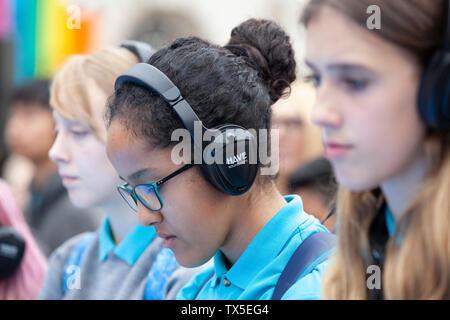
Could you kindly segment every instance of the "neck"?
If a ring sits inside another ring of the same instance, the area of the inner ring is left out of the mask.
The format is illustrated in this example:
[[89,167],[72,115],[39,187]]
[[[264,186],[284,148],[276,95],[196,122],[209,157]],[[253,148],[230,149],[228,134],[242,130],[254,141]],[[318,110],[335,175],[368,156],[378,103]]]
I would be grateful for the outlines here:
[[118,244],[135,228],[138,222],[137,218],[137,214],[123,201],[119,194],[113,194],[104,204],[100,206],[100,209],[108,216],[110,224],[112,235],[115,243]]
[[286,202],[273,182],[270,186],[265,186],[252,191],[251,196],[254,198],[249,201],[247,206],[242,206],[242,200],[238,200],[239,206],[239,211],[235,216],[235,220],[232,224],[231,230],[224,243],[221,250],[231,265],[235,263],[255,237],[259,232],[267,223],[286,203]]
[[424,180],[426,168],[426,159],[424,154],[421,154],[403,171],[398,175],[382,183],[381,188],[395,220],[398,220],[403,213],[408,209],[408,207],[413,201],[419,192],[422,186]]
[[37,161],[33,161],[35,168],[35,174],[33,178],[33,185],[38,188],[41,188],[54,173],[56,172],[57,168],[56,164],[53,162],[47,157],[47,158]]
[[277,177],[276,181],[276,185],[281,195],[286,195],[289,193],[288,186],[288,177],[285,175],[281,175],[281,174]]

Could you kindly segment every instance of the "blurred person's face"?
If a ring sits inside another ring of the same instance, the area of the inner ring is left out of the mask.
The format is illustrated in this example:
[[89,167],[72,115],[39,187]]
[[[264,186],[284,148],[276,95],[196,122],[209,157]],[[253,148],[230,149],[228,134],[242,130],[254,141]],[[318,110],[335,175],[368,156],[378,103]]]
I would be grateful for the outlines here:
[[[312,215],[320,221],[322,221],[327,217],[330,212],[332,208],[322,199],[321,195],[310,188],[306,187],[297,187],[292,193],[300,195],[302,200],[303,208],[305,212]],[[328,219],[324,225],[328,230],[332,230],[334,225],[334,219]]]
[[281,99],[273,105],[272,128],[279,130],[279,169],[280,175],[288,176],[305,162],[305,151],[304,149],[306,144],[305,137],[305,124],[300,113],[295,105],[291,105],[296,102],[290,99],[289,99]]
[[8,121],[6,125],[5,136],[6,142],[11,152],[21,155],[28,158],[34,162],[48,161],[48,152],[53,143],[55,138],[54,127],[54,123],[51,110],[39,104],[31,105],[24,105],[23,103],[17,102],[12,105]]
[[325,156],[332,162],[338,182],[348,188],[355,191],[367,190],[379,186],[382,182],[395,177],[408,169],[423,152],[425,129],[420,120],[417,108],[417,95],[421,72],[421,66],[411,54],[355,24],[335,10],[325,7],[308,25],[308,34],[306,59],[312,70],[318,87],[317,96],[317,103],[313,110],[312,122],[320,126],[325,147]]
[[63,184],[66,188],[73,204],[80,208],[96,208],[108,202],[112,197],[116,197],[116,187],[120,182],[114,169],[110,163],[106,155],[105,145],[87,125],[77,121],[71,121],[61,116],[58,112],[54,111],[54,117],[56,125],[57,136],[53,145],[49,153],[51,160],[57,163],[59,173],[62,179]]
[[[189,267],[197,266],[208,261],[225,242],[229,235],[235,214],[238,210],[230,204],[230,198],[215,190],[200,174],[198,168],[190,168],[161,185],[158,189],[164,206],[158,212],[147,209],[140,201],[137,208],[139,224],[146,226],[153,225],[159,237],[163,238],[163,245],[172,250],[179,264]],[[149,148],[144,140],[131,134],[120,120],[114,120],[108,130],[107,147],[108,157],[122,179],[132,188],[141,183],[155,182],[182,167],[184,165],[175,165],[171,159],[171,148],[163,149]]]

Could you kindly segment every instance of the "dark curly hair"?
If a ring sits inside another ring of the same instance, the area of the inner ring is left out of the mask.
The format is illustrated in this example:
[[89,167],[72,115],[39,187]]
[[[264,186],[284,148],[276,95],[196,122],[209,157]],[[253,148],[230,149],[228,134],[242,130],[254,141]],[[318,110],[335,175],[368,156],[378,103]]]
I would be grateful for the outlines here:
[[[196,37],[180,38],[153,54],[147,62],[164,72],[180,90],[182,94],[206,127],[210,128],[221,124],[232,123],[248,129],[270,129],[271,105],[278,100],[295,79],[296,62],[289,38],[278,24],[271,21],[251,19],[233,29],[229,43],[224,47],[217,46]],[[123,83],[108,100],[106,119],[108,127],[114,119],[118,118],[132,134],[145,139],[152,148],[165,148],[178,143],[171,141],[171,135],[174,130],[184,127],[175,112],[157,95],[138,85],[131,83]]]

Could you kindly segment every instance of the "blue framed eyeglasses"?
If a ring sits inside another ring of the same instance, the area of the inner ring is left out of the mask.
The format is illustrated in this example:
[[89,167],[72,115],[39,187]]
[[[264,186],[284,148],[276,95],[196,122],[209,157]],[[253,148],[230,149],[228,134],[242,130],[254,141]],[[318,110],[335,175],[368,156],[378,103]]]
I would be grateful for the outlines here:
[[117,187],[118,191],[122,197],[132,209],[136,212],[138,211],[138,200],[148,209],[152,211],[160,211],[163,207],[163,202],[161,197],[158,191],[158,187],[169,180],[194,166],[193,164],[188,164],[175,171],[163,178],[155,182],[138,184],[133,188],[127,183],[124,184]]

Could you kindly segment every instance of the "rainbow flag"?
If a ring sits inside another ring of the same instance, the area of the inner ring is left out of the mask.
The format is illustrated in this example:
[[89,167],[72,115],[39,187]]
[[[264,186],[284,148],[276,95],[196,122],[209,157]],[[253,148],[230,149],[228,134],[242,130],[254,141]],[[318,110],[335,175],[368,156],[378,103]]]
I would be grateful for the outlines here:
[[49,77],[62,62],[71,54],[82,53],[91,53],[102,47],[101,30],[101,14],[67,0],[0,0],[0,37],[9,35],[14,44],[14,82],[19,83],[37,77]]
[[10,18],[10,14],[9,1],[5,0],[0,0],[0,39],[8,36],[10,32],[10,25],[11,23]]

